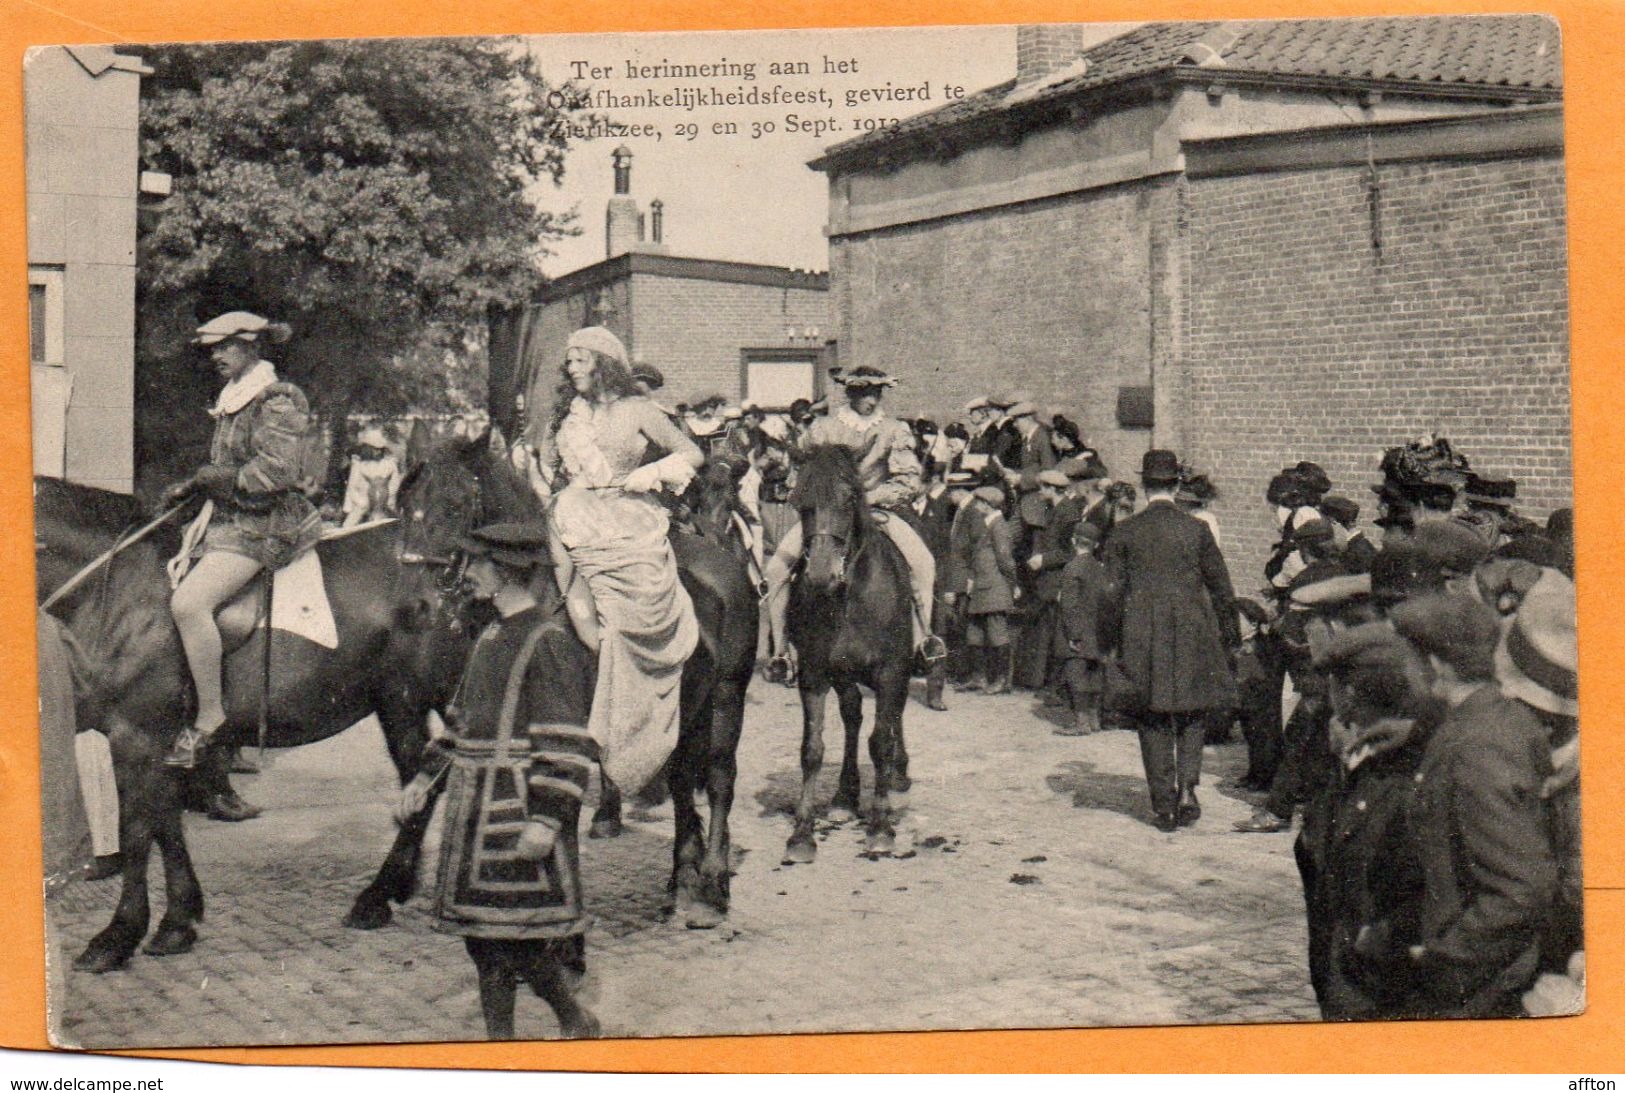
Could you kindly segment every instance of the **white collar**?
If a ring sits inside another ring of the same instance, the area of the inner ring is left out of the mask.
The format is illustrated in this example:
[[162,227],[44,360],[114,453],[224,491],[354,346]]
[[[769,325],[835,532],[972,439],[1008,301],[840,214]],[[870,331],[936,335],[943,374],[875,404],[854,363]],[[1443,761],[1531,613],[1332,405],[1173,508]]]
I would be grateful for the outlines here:
[[259,360],[240,376],[226,384],[218,396],[216,404],[208,411],[211,417],[218,418],[239,412],[270,386],[277,382],[277,375],[274,367],[270,362]]
[[836,416],[841,423],[858,432],[865,432],[876,426],[885,419],[886,415],[884,409],[877,407],[872,414],[866,417],[859,414],[850,405],[839,408],[836,412]]

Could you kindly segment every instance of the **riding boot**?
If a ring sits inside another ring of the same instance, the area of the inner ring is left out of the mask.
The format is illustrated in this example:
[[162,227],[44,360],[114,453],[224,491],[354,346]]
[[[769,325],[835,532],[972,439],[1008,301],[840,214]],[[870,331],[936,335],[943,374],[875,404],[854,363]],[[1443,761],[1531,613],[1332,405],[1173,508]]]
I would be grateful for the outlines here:
[[989,683],[986,694],[1010,694],[1012,689],[1013,659],[1011,645],[997,646],[987,649]]
[[936,711],[946,711],[947,707],[943,700],[944,686],[946,679],[946,664],[943,660],[933,665],[927,677],[925,705],[930,709]]
[[988,651],[987,647],[971,645],[966,647],[965,653],[967,672],[965,680],[956,686],[956,690],[963,692],[973,692],[982,691],[986,686],[987,667],[988,661],[987,657]]

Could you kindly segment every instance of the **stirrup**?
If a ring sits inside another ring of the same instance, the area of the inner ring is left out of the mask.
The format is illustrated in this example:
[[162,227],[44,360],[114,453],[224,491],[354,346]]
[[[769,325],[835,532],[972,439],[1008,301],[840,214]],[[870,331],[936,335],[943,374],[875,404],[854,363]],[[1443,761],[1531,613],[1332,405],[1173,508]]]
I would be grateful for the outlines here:
[[764,681],[772,683],[781,683],[787,685],[793,681],[795,676],[794,663],[787,654],[778,654],[770,658],[764,671]]
[[939,663],[947,658],[948,650],[944,641],[938,636],[934,634],[927,636],[920,644],[918,652],[919,657],[927,667]]
[[182,730],[163,761],[164,765],[174,769],[189,770],[196,768],[199,755],[208,743],[213,731],[206,732],[190,724]]

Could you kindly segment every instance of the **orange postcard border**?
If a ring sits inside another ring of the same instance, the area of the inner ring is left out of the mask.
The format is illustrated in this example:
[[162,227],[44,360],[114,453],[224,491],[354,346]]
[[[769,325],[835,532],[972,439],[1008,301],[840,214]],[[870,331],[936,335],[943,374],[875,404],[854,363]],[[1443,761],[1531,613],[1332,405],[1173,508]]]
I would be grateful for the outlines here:
[[[1625,121],[1625,8],[1607,0],[1560,0],[1542,8],[1562,23],[1565,62],[1574,441],[1585,716],[1584,789],[1590,1002],[1583,1017],[1522,1022],[1267,1026],[701,1038],[575,1043],[455,1044],[185,1050],[130,1053],[232,1063],[607,1071],[1556,1072],[1618,1072],[1625,1040],[1625,816],[1611,809],[1609,775],[1625,768],[1625,736],[1611,732],[1625,710],[1625,679],[1604,668],[1625,646],[1609,608],[1625,593],[1625,554],[1608,546],[1625,538],[1625,507],[1607,502],[1625,447],[1624,398],[1610,381],[1608,345],[1625,331],[1619,240],[1625,220],[1614,177]],[[767,29],[1478,13],[1530,10],[1517,4],[1411,0],[1309,4],[1304,0],[1103,0],[1090,4],[1027,0],[869,0],[862,5],[813,0],[743,5],[721,0],[654,0],[610,7],[544,5],[531,0],[479,0],[450,6],[433,0],[52,0],[9,0],[1,32],[5,75],[0,84],[0,179],[12,199],[0,209],[0,254],[18,287],[26,264],[21,60],[30,46],[68,43],[480,34]],[[46,1050],[44,942],[40,858],[36,666],[32,596],[30,456],[24,294],[0,293],[0,389],[15,393],[0,403],[0,606],[0,664],[12,682],[0,699],[0,876],[9,898],[0,905],[0,1045]]]

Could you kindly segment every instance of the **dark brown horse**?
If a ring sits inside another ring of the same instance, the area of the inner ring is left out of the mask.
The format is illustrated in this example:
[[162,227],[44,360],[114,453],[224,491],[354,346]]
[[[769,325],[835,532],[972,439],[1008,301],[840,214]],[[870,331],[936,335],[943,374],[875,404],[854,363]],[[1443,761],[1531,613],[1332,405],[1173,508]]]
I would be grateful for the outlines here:
[[[194,696],[169,608],[170,588],[163,563],[178,549],[179,530],[171,525],[122,551],[52,609],[74,638],[80,725],[104,730],[110,739],[120,800],[120,844],[123,890],[112,920],[75,961],[82,970],[106,971],[123,965],[146,934],[149,922],[147,866],[155,841],[163,859],[168,896],[166,912],[146,950],[157,956],[191,949],[204,900],[185,845],[180,806],[190,778],[203,781],[206,795],[229,791],[224,760],[231,746],[257,738],[261,700],[268,677],[266,744],[283,748],[328,738],[374,713],[380,720],[392,760],[403,782],[414,774],[428,738],[426,714],[446,701],[470,642],[462,628],[421,604],[434,599],[415,587],[421,572],[399,564],[399,526],[391,523],[318,545],[339,639],[336,650],[279,630],[271,632],[267,678],[264,628],[254,625],[254,588],[221,610],[228,720],[200,771],[186,776],[167,769],[161,761],[181,726],[193,716]],[[35,479],[37,589],[43,597],[120,538],[140,517],[130,498],[50,479]],[[353,924],[379,924],[389,918],[388,899],[410,895],[415,847],[393,858],[350,910]]]
[[833,809],[858,814],[860,794],[857,748],[862,721],[862,684],[874,691],[877,707],[868,747],[876,775],[867,824],[866,847],[871,854],[890,854],[894,846],[893,794],[905,795],[910,786],[902,720],[912,667],[912,595],[906,561],[868,509],[855,455],[843,446],[813,448],[799,468],[791,502],[800,515],[804,549],[799,572],[792,580],[787,615],[787,636],[800,658],[798,685],[803,709],[802,787],[785,861],[811,863],[816,853],[813,832],[815,784],[823,761],[824,712],[829,689],[835,689],[845,732],[843,760]]
[[[694,605],[702,637],[683,672],[679,742],[667,766],[676,830],[670,886],[677,911],[691,928],[709,928],[721,922],[728,908],[730,852],[728,817],[732,804],[746,687],[752,674],[758,634],[757,600],[740,560],[726,548],[697,536],[673,533],[672,542],[682,581]],[[441,447],[415,460],[401,486],[403,533],[407,557],[443,571],[455,556],[457,538],[475,526],[506,520],[541,521],[542,504],[512,467],[479,441]],[[619,810],[619,795],[608,785],[594,821],[600,831]],[[709,830],[694,805],[694,793],[703,787],[709,803]],[[538,591],[550,595],[551,571],[544,572]]]

